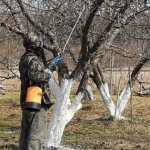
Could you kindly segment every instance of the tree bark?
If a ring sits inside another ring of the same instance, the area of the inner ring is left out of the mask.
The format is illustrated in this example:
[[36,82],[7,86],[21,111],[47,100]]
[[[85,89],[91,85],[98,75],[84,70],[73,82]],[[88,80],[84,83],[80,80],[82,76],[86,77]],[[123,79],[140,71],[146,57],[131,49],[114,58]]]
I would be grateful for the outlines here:
[[109,112],[110,117],[113,118],[115,114],[115,106],[111,98],[109,91],[108,85],[105,81],[105,79],[102,71],[99,65],[98,64],[94,67],[93,72],[94,74],[93,79],[93,80],[97,87],[100,94],[101,95],[104,102]]
[[59,86],[55,83],[53,79],[50,79],[49,83],[50,87],[51,90],[54,95],[56,100],[53,113],[52,116],[48,129],[45,140],[44,146],[46,149],[52,147],[50,146],[59,147],[60,145],[61,139],[66,125],[72,118],[77,110],[78,110],[82,107],[81,100],[83,98],[83,94],[81,92],[76,96],[74,101],[72,103],[70,100],[70,98],[69,98],[73,80],[69,79],[71,80],[66,79],[62,80],[61,85],[62,86]]

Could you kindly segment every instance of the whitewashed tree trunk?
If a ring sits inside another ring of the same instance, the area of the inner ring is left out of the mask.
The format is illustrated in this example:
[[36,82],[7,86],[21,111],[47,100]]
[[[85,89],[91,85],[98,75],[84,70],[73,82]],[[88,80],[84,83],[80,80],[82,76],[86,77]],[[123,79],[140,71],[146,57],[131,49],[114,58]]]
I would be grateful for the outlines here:
[[111,98],[108,86],[108,84],[106,83],[103,84],[102,83],[99,89],[99,91],[107,108],[110,114],[110,116],[114,117],[115,113],[115,105]]
[[122,116],[121,116],[123,112],[124,111],[128,101],[131,95],[131,89],[130,84],[127,84],[127,85],[123,90],[121,94],[118,98],[116,108],[115,119],[117,120],[126,119]]
[[106,106],[106,107],[108,110],[110,114],[110,116],[111,116],[116,120],[121,120],[126,118],[123,116],[122,115],[123,111],[124,111],[128,101],[130,99],[131,93],[131,89],[129,84],[127,84],[127,85],[123,90],[119,97],[118,96],[116,108],[115,109],[115,105],[112,99],[111,98],[109,91],[108,85],[109,84],[105,83],[101,85],[99,89],[99,91]]
[[131,78],[128,82],[128,83],[122,92],[117,101],[117,103],[115,117],[116,120],[125,119],[123,118],[125,117],[121,116],[123,112],[124,111],[128,101],[131,95],[131,87],[134,83],[136,78],[143,67],[150,59],[150,49],[147,49],[145,52],[145,53],[141,59],[135,66],[131,74]]
[[76,96],[74,102],[73,100],[72,104],[69,98],[73,80],[68,80],[66,79],[62,80],[61,85],[61,87],[58,86],[53,79],[50,79],[49,83],[50,87],[51,90],[54,95],[56,100],[53,113],[52,116],[52,118],[49,125],[45,140],[44,147],[46,148],[50,148],[51,146],[58,147],[59,147],[64,130],[66,125],[73,117],[76,111],[82,107],[81,100],[83,98],[83,94],[81,93],[80,93]]
[[131,93],[131,85],[132,87],[134,83],[136,78],[144,65],[150,60],[150,50],[148,49],[145,54],[142,58],[137,64],[134,68],[131,74],[131,78],[128,82],[126,86],[121,93],[117,100],[116,110],[115,111],[115,106],[112,100],[111,99],[109,91],[108,86],[104,79],[103,73],[98,65],[96,69],[95,68],[95,73],[94,71],[97,80],[95,80],[95,83],[99,89],[101,95],[106,106],[109,111],[110,115],[113,116],[114,119],[117,120],[125,119],[126,118],[122,116],[123,111],[124,111],[128,101],[130,99]]
[[83,99],[86,100],[90,100],[88,101],[94,100],[94,95],[92,89],[93,88],[89,85],[86,85],[85,89],[84,90],[84,95]]

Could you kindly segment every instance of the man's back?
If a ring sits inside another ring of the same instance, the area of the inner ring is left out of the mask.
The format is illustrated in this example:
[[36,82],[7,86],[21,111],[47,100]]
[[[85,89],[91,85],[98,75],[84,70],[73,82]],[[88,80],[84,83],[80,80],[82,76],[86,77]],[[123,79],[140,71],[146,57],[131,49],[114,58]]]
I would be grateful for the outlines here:
[[22,56],[20,60],[19,67],[21,83],[21,90],[20,99],[22,107],[25,101],[27,89],[31,84],[39,83],[38,79],[41,79],[39,71],[43,70],[44,68],[44,66],[41,58],[40,58],[35,54],[31,52],[25,52]]

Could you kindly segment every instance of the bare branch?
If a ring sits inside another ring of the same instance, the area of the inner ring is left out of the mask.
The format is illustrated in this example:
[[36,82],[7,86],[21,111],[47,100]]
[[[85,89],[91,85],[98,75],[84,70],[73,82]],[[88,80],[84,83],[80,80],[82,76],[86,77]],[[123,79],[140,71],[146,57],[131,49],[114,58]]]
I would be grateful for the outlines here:
[[[128,55],[126,54],[129,53],[129,52],[122,48],[115,45],[112,45],[111,43],[110,47],[115,48],[115,49],[111,49],[112,48],[108,49],[116,53],[117,54],[121,55],[121,56],[129,58],[133,58],[136,54],[130,55],[132,54]],[[119,49],[119,51],[114,50],[117,49]],[[120,52],[120,50],[121,50],[121,51]]]
[[50,31],[46,31],[41,27],[43,26],[38,25],[40,24],[35,23],[31,17],[30,15],[29,17],[29,15],[26,11],[22,2],[22,0],[17,0],[17,1],[19,5],[21,10],[29,22],[39,31],[46,36],[48,36],[50,40],[51,44],[54,44],[55,40],[54,42],[54,36]]
[[4,22],[0,22],[0,27],[4,27],[8,30],[12,32],[17,34],[18,35],[22,36],[23,38],[25,35],[25,33],[24,33],[20,30],[18,28],[14,28]]
[[25,29],[23,27],[23,26],[20,21],[18,17],[17,17],[14,15],[18,14],[18,12],[14,12],[14,11],[11,5],[6,1],[2,0],[3,2],[6,6],[11,12],[12,17],[13,15],[14,20],[16,23],[17,27],[21,30]]

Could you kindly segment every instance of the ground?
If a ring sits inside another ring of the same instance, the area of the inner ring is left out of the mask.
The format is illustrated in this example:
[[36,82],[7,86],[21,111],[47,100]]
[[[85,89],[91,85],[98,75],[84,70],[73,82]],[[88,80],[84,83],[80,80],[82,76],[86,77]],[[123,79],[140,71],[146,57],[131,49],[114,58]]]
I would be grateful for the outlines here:
[[[113,121],[107,120],[108,115],[103,103],[99,95],[96,95],[96,99],[92,102],[84,101],[82,109],[79,110],[71,121],[66,127],[62,140],[62,145],[66,145],[70,147],[82,150],[101,150],[105,149],[118,150],[133,150],[131,149],[140,150],[150,150],[150,97],[133,97],[131,101],[129,102],[126,110],[124,115],[129,119],[125,121]],[[21,110],[19,104],[19,93],[15,92],[16,93],[7,93],[4,95],[0,95],[0,149],[5,150],[18,150],[18,143],[20,128]],[[51,115],[52,109],[49,112],[49,120]]]

